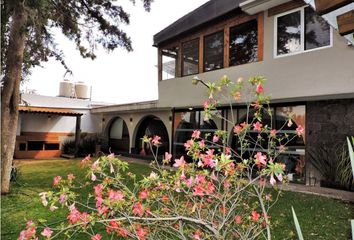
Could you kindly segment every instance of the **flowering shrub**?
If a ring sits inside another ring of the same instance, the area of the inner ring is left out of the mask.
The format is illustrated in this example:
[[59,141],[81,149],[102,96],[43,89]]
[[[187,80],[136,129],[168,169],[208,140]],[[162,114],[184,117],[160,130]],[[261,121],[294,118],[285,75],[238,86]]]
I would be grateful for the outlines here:
[[[60,236],[72,237],[79,232],[87,234],[91,240],[99,240],[108,235],[113,238],[119,237],[130,239],[219,239],[271,239],[269,210],[276,200],[276,196],[274,197],[265,190],[267,185],[275,185],[277,181],[284,182],[284,165],[277,163],[276,158],[285,147],[286,143],[296,136],[282,135],[261,121],[263,115],[271,113],[268,107],[269,97],[265,96],[263,86],[265,80],[262,76],[249,79],[251,87],[250,93],[255,99],[249,105],[249,110],[253,109],[253,115],[247,121],[234,126],[233,133],[238,139],[238,149],[232,149],[226,144],[229,137],[227,132],[219,130],[214,133],[203,136],[199,130],[195,130],[190,139],[185,143],[186,155],[174,160],[170,153],[166,153],[162,162],[154,161],[151,173],[140,180],[132,173],[128,171],[128,164],[118,159],[112,154],[95,159],[87,157],[80,163],[88,168],[88,176],[92,185],[92,193],[84,204],[78,201],[76,190],[79,186],[72,173],[65,177],[58,176],[54,178],[52,191],[46,192],[40,194],[43,205],[54,211],[60,207],[67,208],[67,221],[56,227],[45,226],[39,231],[32,221],[28,222],[26,229],[21,232],[19,239],[36,239],[40,237],[51,239]],[[241,79],[234,83],[224,76],[218,83],[202,83],[207,86],[209,97],[204,103],[205,120],[221,116],[217,110],[218,98],[230,94],[237,101],[241,99],[243,83]],[[161,140],[159,136],[145,136],[144,142],[158,149]],[[303,128],[299,125],[296,131],[298,135],[302,134]],[[235,121],[224,119],[233,125]],[[127,187],[133,182],[133,187]],[[291,124],[290,117],[287,124]],[[251,147],[252,151],[246,150]]]

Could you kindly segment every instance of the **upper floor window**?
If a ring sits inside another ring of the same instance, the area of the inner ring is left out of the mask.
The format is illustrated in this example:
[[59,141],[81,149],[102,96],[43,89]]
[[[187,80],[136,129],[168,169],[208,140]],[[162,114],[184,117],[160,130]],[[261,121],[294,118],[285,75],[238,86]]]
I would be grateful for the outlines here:
[[281,56],[294,54],[319,48],[326,47],[331,45],[331,32],[329,24],[321,17],[316,14],[312,8],[308,7],[303,7],[303,8],[291,11],[291,12],[281,14],[275,17],[275,56]]
[[164,80],[177,77],[176,76],[177,66],[178,60],[177,62],[178,55],[178,51],[177,47],[172,47],[168,49],[162,49],[162,80]]
[[224,31],[219,31],[221,32],[214,33],[204,37],[204,71],[209,71],[223,68],[224,50]]
[[185,76],[193,74],[197,74],[199,71],[199,39],[196,39],[182,44],[182,68],[183,72],[182,75]]
[[238,65],[251,62],[257,61],[258,57],[258,39],[257,35],[258,33],[258,29],[257,20],[252,20],[254,21],[247,22],[243,24],[235,26],[230,29],[229,61],[229,65],[232,66]]

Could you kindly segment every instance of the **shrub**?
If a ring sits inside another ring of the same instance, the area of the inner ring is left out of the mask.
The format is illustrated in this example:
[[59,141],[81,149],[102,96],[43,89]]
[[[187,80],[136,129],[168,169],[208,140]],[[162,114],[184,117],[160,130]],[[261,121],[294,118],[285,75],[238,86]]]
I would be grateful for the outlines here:
[[[248,106],[256,111],[252,118],[234,128],[234,133],[240,144],[240,149],[232,149],[227,146],[228,133],[224,131],[217,131],[212,134],[202,135],[200,130],[194,131],[190,140],[185,143],[186,154],[192,161],[187,163],[184,156],[172,161],[172,154],[166,153],[160,165],[153,150],[161,145],[160,136],[144,137],[144,142],[149,145],[155,157],[150,174],[139,181],[134,174],[128,171],[129,167],[127,163],[120,160],[113,155],[103,156],[95,160],[88,157],[82,160],[82,165],[87,166],[93,192],[84,203],[80,202],[74,190],[80,186],[80,182],[75,182],[75,176],[71,174],[64,178],[58,176],[54,178],[52,191],[40,193],[42,203],[53,211],[59,207],[64,207],[68,210],[67,221],[56,227],[47,225],[42,221],[44,229],[40,234],[46,238],[62,236],[73,239],[79,231],[88,234],[92,240],[102,239],[100,229],[104,228],[111,238],[117,237],[140,239],[250,239],[271,239],[269,209],[275,204],[277,197],[269,194],[265,191],[266,185],[275,186],[277,181],[283,182],[284,165],[277,162],[279,145],[292,140],[297,136],[280,135],[270,126],[262,125],[262,114],[269,112],[268,104],[269,98],[263,94],[264,77],[254,77],[249,80],[255,100]],[[219,117],[217,95],[227,93],[239,97],[243,81],[232,82],[224,76],[218,83],[202,83],[207,86],[209,97],[204,104],[205,120],[214,117]],[[34,239],[37,235],[37,225],[30,220],[25,230],[20,233],[20,239]],[[299,136],[304,131],[300,125],[296,131]],[[263,146],[267,139],[267,149]],[[134,187],[128,187],[132,181]],[[255,139],[254,132],[259,132]],[[247,150],[252,146],[253,150]],[[168,167],[172,164],[173,168]]]

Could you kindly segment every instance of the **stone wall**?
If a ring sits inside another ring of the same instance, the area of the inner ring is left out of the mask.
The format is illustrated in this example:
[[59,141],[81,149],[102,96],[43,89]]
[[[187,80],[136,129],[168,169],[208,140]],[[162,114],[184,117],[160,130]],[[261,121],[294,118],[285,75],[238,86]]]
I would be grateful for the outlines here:
[[306,155],[307,168],[306,166],[307,180],[307,184],[309,184],[309,176],[316,176],[317,182],[322,178],[313,166],[311,166],[310,161],[309,152],[313,152],[325,145],[335,148],[344,143],[347,136],[354,136],[354,99],[344,99],[340,100],[316,101],[311,102],[307,102],[306,114],[307,130]]

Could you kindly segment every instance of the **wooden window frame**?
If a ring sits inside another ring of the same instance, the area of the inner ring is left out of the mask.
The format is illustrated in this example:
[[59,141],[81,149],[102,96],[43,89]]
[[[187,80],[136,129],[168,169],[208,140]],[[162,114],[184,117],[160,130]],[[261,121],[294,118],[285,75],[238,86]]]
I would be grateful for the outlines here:
[[[158,47],[158,80],[162,82],[162,49],[170,48],[175,46],[179,47],[179,52],[177,61],[178,65],[176,74],[176,78],[183,76],[182,71],[182,58],[181,54],[182,48],[182,43],[188,42],[194,40],[199,39],[199,74],[204,72],[204,37],[209,35],[220,31],[224,31],[224,44],[223,57],[224,55],[223,68],[220,69],[229,68],[229,32],[230,28],[247,22],[253,20],[257,20],[258,28],[258,60],[255,62],[263,61],[264,49],[264,11],[254,15],[249,15],[245,13],[240,13],[236,16],[226,19],[221,20],[212,24],[208,24],[210,26],[201,28],[195,32],[173,40]],[[214,70],[220,70],[219,68]]]
[[[222,29],[221,30],[214,32],[204,36],[203,39],[203,60],[202,64],[203,72],[208,72],[218,70],[225,68],[225,31],[226,30]],[[204,49],[205,43],[205,38],[209,37],[210,36],[216,34],[220,34],[218,33],[223,33],[223,41],[222,54],[223,58],[222,66],[221,68],[209,70],[205,70],[205,64],[204,66],[205,60],[205,47]]]
[[[181,42],[181,57],[180,55],[181,61],[181,74],[180,72],[181,77],[189,76],[192,75],[199,74],[200,70],[199,68],[200,62],[200,49],[199,44],[200,46],[200,39],[198,38],[193,39],[188,41]],[[184,75],[183,71],[184,69],[184,64],[183,49],[183,45],[194,41],[196,41],[198,44],[198,69],[197,73]]]

